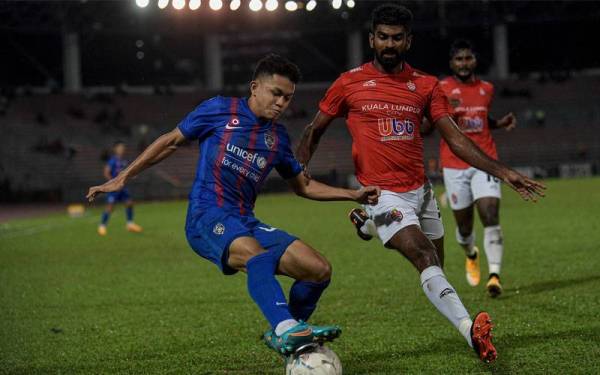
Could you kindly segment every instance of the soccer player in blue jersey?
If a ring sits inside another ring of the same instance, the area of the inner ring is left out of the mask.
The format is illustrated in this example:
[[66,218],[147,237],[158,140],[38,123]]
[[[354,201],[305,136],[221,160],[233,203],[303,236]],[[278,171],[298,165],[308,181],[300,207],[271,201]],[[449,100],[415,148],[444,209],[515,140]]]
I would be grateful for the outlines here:
[[[184,140],[197,140],[199,144],[199,157],[196,178],[190,194],[186,225],[186,234],[189,244],[196,253],[214,263],[227,275],[242,271],[246,272],[248,292],[272,327],[263,337],[268,346],[283,355],[288,355],[316,341],[332,340],[341,334],[339,326],[317,326],[306,323],[331,278],[331,266],[325,257],[300,239],[257,219],[253,213],[255,199],[269,172],[274,168],[286,180],[297,195],[314,200],[351,200],[368,204],[377,203],[379,188],[370,186],[355,190],[331,187],[306,177],[290,148],[290,140],[285,127],[276,121],[290,103],[300,74],[298,67],[281,56],[270,54],[258,62],[250,87],[250,98],[215,97],[204,102],[184,118],[176,128],[158,138],[130,165],[104,185],[91,187],[87,196],[92,201],[97,194],[121,190],[129,179],[172,154]],[[292,286],[287,300],[274,274],[284,274],[296,280]]]
[[[101,218],[101,222],[97,230],[99,235],[104,236],[107,234],[107,224],[114,207],[114,204],[118,202],[124,202],[126,207],[126,214],[127,220],[126,229],[131,232],[140,233],[144,229],[133,221],[133,201],[127,189],[124,188],[118,191],[110,192],[107,196],[107,204]],[[104,177],[108,180],[110,180],[118,175],[123,170],[127,167],[128,163],[124,158],[126,147],[124,143],[120,141],[116,141],[113,147],[113,155],[108,161],[104,168],[103,173]]]

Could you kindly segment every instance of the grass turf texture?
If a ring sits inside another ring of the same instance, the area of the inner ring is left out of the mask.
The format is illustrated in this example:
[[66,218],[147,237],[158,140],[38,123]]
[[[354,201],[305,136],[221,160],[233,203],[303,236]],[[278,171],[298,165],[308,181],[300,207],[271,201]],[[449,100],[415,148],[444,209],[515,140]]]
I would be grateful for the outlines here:
[[[266,195],[259,198],[256,213],[263,221],[298,235],[326,255],[333,265],[335,277],[312,320],[316,323],[339,323],[345,330],[340,340],[329,346],[339,354],[346,374],[456,373],[600,373],[600,323],[598,319],[600,280],[598,243],[600,228],[600,179],[595,179],[549,181],[548,197],[536,205],[520,201],[516,194],[505,189],[501,210],[501,222],[505,237],[505,255],[502,275],[506,293],[494,301],[485,295],[483,283],[474,289],[467,285],[463,272],[464,257],[454,239],[454,223],[448,208],[443,211],[446,233],[446,273],[471,313],[487,309],[496,320],[496,340],[500,358],[494,365],[481,364],[459,333],[432,307],[421,290],[417,273],[401,255],[383,248],[377,241],[359,241],[345,216],[352,203],[318,203],[287,195]],[[186,202],[141,204],[136,208],[137,220],[146,230],[140,235],[125,232],[122,207],[113,214],[105,239],[95,234],[101,204],[85,218],[73,219],[61,215],[0,225],[0,373],[143,373],[246,374],[283,373],[283,362],[257,339],[268,326],[247,294],[244,275],[222,276],[215,266],[191,252],[183,235]],[[478,243],[482,249],[482,226],[477,225]],[[291,284],[288,279],[282,279],[286,291]]]

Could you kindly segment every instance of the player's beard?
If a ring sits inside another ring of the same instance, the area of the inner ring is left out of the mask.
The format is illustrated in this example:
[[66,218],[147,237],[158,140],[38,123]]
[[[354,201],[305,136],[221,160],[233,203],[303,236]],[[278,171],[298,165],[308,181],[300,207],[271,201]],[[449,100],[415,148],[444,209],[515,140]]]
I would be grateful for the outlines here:
[[[379,53],[375,52],[375,56],[377,60],[386,71],[390,71],[396,68],[400,64],[404,61],[404,57],[405,57],[404,53],[399,52],[393,49],[387,49],[382,51]],[[393,54],[393,56],[383,56],[386,54]]]

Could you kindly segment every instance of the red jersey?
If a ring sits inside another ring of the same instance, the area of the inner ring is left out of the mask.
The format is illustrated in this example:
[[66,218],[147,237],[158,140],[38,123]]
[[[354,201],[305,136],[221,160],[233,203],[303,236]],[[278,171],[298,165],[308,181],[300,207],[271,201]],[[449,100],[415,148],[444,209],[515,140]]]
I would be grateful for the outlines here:
[[[473,82],[468,83],[464,83],[453,77],[447,77],[440,82],[442,88],[448,98],[452,111],[452,115],[462,132],[481,148],[481,150],[493,159],[497,159],[497,153],[496,146],[491,134],[488,122],[488,114],[494,91],[494,87],[491,83],[477,79]],[[440,153],[441,165],[446,168],[463,169],[471,167],[451,151],[447,143],[442,139],[440,143]]]
[[320,111],[332,117],[345,117],[347,126],[352,138],[352,154],[357,179],[363,185],[376,185],[386,190],[401,192],[413,190],[423,185],[425,179],[423,160],[423,140],[419,131],[423,117],[426,116],[433,122],[449,114],[447,99],[436,77],[417,71],[404,62],[404,71],[394,74],[381,72],[370,62],[342,74],[330,87],[319,105]]

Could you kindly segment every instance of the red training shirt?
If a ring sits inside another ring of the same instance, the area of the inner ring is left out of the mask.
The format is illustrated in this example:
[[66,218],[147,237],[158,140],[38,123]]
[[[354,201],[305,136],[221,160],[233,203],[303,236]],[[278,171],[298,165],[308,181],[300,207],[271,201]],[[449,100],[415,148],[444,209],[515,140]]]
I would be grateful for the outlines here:
[[319,104],[320,111],[332,117],[345,117],[347,126],[352,137],[352,153],[357,180],[363,185],[377,185],[383,189],[398,192],[404,192],[413,190],[423,185],[425,178],[423,160],[423,140],[419,131],[423,117],[427,116],[432,123],[449,114],[448,102],[437,78],[414,69],[406,63],[401,73],[391,74],[380,71],[370,62],[344,73],[332,84]]
[[[496,146],[491,134],[488,122],[488,117],[489,109],[493,96],[494,88],[491,83],[477,79],[474,82],[464,83],[453,77],[447,77],[440,82],[443,89],[447,96],[452,110],[452,115],[462,132],[481,148],[481,150],[493,159],[497,159],[497,153]],[[471,166],[465,162],[453,153],[446,142],[442,139],[440,143],[440,154],[441,164],[443,168],[465,169]]]

